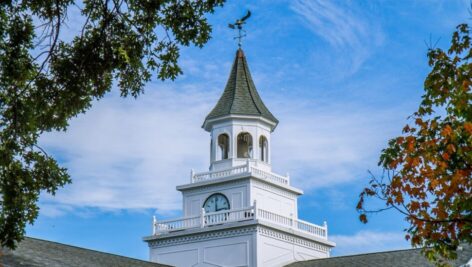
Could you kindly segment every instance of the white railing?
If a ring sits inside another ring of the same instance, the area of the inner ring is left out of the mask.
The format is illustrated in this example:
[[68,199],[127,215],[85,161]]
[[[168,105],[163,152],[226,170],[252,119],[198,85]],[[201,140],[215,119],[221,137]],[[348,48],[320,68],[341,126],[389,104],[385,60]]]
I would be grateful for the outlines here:
[[163,232],[167,232],[180,230],[192,228],[197,227],[200,225],[200,216],[195,216],[193,217],[188,217],[170,220],[159,222],[158,223],[154,216],[154,227],[153,232],[154,234]]
[[240,165],[242,166],[233,167],[229,169],[217,171],[204,172],[200,173],[191,173],[191,182],[194,183],[214,179],[227,177],[243,173],[248,174],[250,173],[247,165]]
[[289,181],[288,177],[286,177],[262,170],[255,167],[250,167],[251,173],[254,176],[262,179],[269,180],[273,182],[279,183],[283,184],[288,185]]
[[257,212],[258,219],[260,219],[268,221],[272,223],[276,223],[284,226],[291,227],[293,226],[292,219],[292,218],[287,217],[268,211],[262,209],[258,209]]
[[255,210],[253,205],[252,207],[232,210],[209,213],[205,215],[204,220],[205,225],[213,225],[226,223],[233,222],[249,220],[253,220],[255,215]]
[[187,217],[172,220],[158,221],[153,216],[153,235],[188,229],[193,228],[209,226],[214,225],[249,220],[253,220],[255,217],[255,206],[251,206],[246,208],[229,210],[222,211],[209,213],[205,213],[203,207],[199,216]]
[[265,210],[256,208],[256,203],[254,200],[254,205],[246,208],[236,209],[209,213],[205,213],[203,208],[199,216],[187,217],[172,220],[158,221],[153,217],[153,235],[194,228],[202,228],[209,226],[256,219],[272,223],[297,230],[323,239],[327,239],[328,231],[326,221],[323,226],[316,225],[305,221],[284,216]]
[[238,166],[223,170],[205,172],[199,173],[195,173],[192,169],[191,174],[191,183],[201,182],[204,181],[221,178],[228,177],[235,175],[246,174],[244,175],[253,176],[262,179],[281,184],[288,185],[289,183],[289,176],[283,176],[257,168],[256,166],[251,166],[251,161],[250,163],[249,159],[245,165]]
[[316,225],[305,221],[284,216],[268,211],[261,209],[257,209],[257,219],[261,220],[265,220],[270,222],[295,229],[327,240],[327,226],[326,221],[323,226]]
[[302,231],[308,232],[314,235],[319,236],[326,238],[327,238],[327,225],[325,221],[323,226],[316,225],[302,220],[297,219],[299,220],[296,220],[296,228]]

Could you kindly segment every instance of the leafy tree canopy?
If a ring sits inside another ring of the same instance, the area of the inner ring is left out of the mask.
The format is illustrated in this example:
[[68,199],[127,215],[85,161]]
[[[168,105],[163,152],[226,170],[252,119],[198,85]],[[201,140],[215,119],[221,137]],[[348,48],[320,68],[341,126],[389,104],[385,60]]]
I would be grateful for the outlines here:
[[379,164],[385,169],[385,175],[379,178],[372,176],[368,187],[361,193],[357,208],[360,213],[360,221],[367,222],[367,213],[380,211],[366,209],[364,201],[366,197],[374,197],[383,201],[387,209],[392,208],[401,212],[410,226],[406,231],[406,238],[413,246],[428,247],[424,251],[428,257],[440,265],[447,264],[445,260],[456,258],[456,248],[462,243],[472,243],[472,62],[472,52],[470,26],[466,24],[458,26],[452,37],[451,46],[447,51],[437,48],[430,48],[428,54],[429,64],[432,68],[424,83],[425,92],[418,110],[411,116],[412,122],[404,127],[402,135],[389,141],[387,148],[382,151]]
[[[62,167],[37,144],[38,138],[44,132],[67,129],[69,119],[90,108],[92,101],[102,98],[111,88],[115,81],[123,96],[138,96],[143,90],[144,85],[156,72],[159,79],[173,79],[182,72],[177,63],[179,56],[179,46],[195,45],[201,47],[209,40],[211,31],[205,15],[213,12],[216,7],[223,5],[224,0],[30,0],[1,0],[0,5],[0,201],[0,245],[12,248],[24,237],[26,223],[33,223],[39,213],[37,202],[41,191],[54,194],[58,189],[71,181],[66,169]],[[70,42],[61,37],[67,31],[68,15],[71,9],[78,9],[83,19],[81,29]]]

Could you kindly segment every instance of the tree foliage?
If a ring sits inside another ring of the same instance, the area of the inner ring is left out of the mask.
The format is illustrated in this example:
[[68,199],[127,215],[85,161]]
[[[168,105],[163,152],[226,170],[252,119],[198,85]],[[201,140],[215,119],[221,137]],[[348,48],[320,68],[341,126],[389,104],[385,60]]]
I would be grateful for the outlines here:
[[439,264],[446,264],[445,260],[456,257],[456,248],[462,243],[472,243],[472,106],[472,66],[471,62],[472,54],[470,27],[466,24],[461,24],[453,35],[451,45],[447,51],[437,48],[430,48],[428,54],[429,64],[432,68],[424,83],[425,92],[418,110],[411,116],[412,122],[404,127],[403,134],[389,141],[387,148],[382,151],[379,164],[386,170],[384,176],[380,178],[372,176],[368,187],[361,193],[357,208],[360,213],[360,221],[367,222],[367,214],[379,210],[366,210],[364,201],[366,197],[376,197],[382,200],[387,208],[393,208],[403,213],[410,226],[406,231],[406,239],[411,241],[411,245],[432,248],[424,250],[427,256]]
[[[205,15],[223,4],[223,0],[85,0],[81,1],[67,0],[2,0],[0,4],[0,226],[0,245],[12,248],[23,238],[26,224],[34,222],[39,210],[37,203],[41,191],[54,194],[58,189],[71,181],[66,169],[62,167],[38,145],[38,137],[44,132],[67,129],[69,119],[87,110],[93,101],[102,98],[112,87],[115,82],[122,96],[138,96],[143,90],[144,85],[156,72],[159,79],[173,79],[182,72],[177,63],[179,56],[179,46],[195,45],[201,47],[209,40],[211,31]],[[79,10],[83,23],[77,33],[71,33],[67,25],[71,10]],[[72,34],[73,38],[68,41],[64,36]]]

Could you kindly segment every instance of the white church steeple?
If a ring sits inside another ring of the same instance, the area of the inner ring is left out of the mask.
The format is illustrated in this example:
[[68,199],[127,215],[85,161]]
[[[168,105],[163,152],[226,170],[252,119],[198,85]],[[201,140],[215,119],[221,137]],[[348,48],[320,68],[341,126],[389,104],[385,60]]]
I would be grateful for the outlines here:
[[149,244],[151,261],[167,264],[172,266],[205,267],[213,266],[280,267],[295,261],[318,258],[329,257],[331,248],[336,245],[328,239],[328,231],[327,224],[317,225],[298,219],[298,197],[304,193],[291,185],[289,177],[273,173],[271,169],[271,134],[279,122],[263,103],[252,80],[243,51],[239,48],[225,90],[216,105],[206,118],[202,126],[211,135],[210,164],[210,171],[195,173],[192,169],[189,183],[175,187],[182,193],[182,218],[167,220],[153,219],[153,235],[143,238]]

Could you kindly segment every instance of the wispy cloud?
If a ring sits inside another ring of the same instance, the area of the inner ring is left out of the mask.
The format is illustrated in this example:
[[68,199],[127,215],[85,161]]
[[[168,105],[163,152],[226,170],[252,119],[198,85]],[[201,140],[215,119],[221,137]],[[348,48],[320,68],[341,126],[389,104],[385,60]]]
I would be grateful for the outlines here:
[[386,142],[388,136],[393,136],[401,124],[403,119],[397,115],[403,113],[401,106],[379,110],[373,107],[363,106],[353,103],[339,101],[335,103],[316,103],[298,99],[279,107],[281,123],[274,134],[272,144],[274,170],[280,171],[289,171],[294,184],[306,190],[324,188],[359,180],[369,168],[375,168],[379,153]]
[[322,39],[329,43],[337,52],[338,56],[331,61],[338,62],[337,66],[344,66],[349,74],[355,73],[370,56],[373,52],[374,48],[382,44],[384,40],[384,35],[378,21],[374,20],[371,15],[357,7],[355,1],[336,2],[325,0],[298,0],[292,2],[291,8],[305,21],[305,25],[314,33]]
[[405,249],[410,247],[409,243],[406,241],[402,232],[388,232],[366,231],[360,231],[352,235],[333,235],[329,238],[334,241],[337,245],[333,250],[333,254],[337,256],[354,254],[375,252],[392,250]]
[[[42,200],[47,206],[49,216],[54,216],[69,211],[64,205],[78,207],[96,207],[108,209],[129,209],[158,208],[161,213],[179,209],[181,205],[180,193],[175,190],[176,185],[187,183],[191,167],[201,172],[207,170],[209,162],[209,134],[200,128],[202,121],[216,101],[217,94],[190,89],[178,90],[172,86],[149,91],[146,95],[136,100],[111,96],[98,103],[86,114],[73,120],[67,133],[51,133],[41,138],[41,143],[58,158],[69,169],[74,183],[59,191],[55,198],[47,196]],[[384,127],[392,121],[386,120],[393,111],[374,112],[366,108],[351,112],[345,106],[322,105],[315,108],[299,99],[284,99],[286,108],[277,104],[278,100],[268,98],[267,102],[280,114],[281,123],[274,134],[272,147],[274,170],[283,173],[290,170],[294,183],[306,190],[332,186],[357,179],[355,171],[361,169],[364,173],[369,160],[376,155],[378,148],[384,141],[380,133],[392,128]],[[54,203],[59,205],[56,211],[51,207]]]
[[[50,216],[56,216],[69,211],[68,207],[97,207],[103,209],[138,209],[157,208],[160,214],[179,210],[181,206],[180,193],[175,190],[176,185],[187,183],[191,167],[198,171],[206,171],[209,163],[209,134],[201,129],[201,122],[216,102],[227,78],[231,63],[205,56],[193,58],[188,56],[182,58],[181,63],[185,74],[175,83],[154,83],[147,86],[145,95],[137,99],[123,99],[116,95],[108,96],[94,105],[90,111],[72,120],[67,133],[51,133],[42,137],[41,143],[68,168],[74,183],[59,191],[55,197],[45,196],[42,201]],[[354,181],[374,163],[378,153],[388,136],[398,127],[400,105],[380,110],[347,100],[325,101],[316,102],[291,95],[272,95],[263,99],[281,122],[273,135],[271,147],[274,171],[282,174],[290,172],[294,185],[306,190],[326,188]],[[327,28],[326,23],[332,23],[341,36],[328,35],[326,40],[335,47],[363,50],[364,39],[368,34],[367,21],[348,10],[323,1],[311,2],[299,0],[291,8],[318,23],[321,35]],[[324,15],[316,14],[318,6],[325,8]],[[336,16],[343,17],[344,23],[335,21]],[[265,81],[259,81],[260,88],[268,85]],[[275,72],[267,70],[272,80]],[[276,63],[274,69],[279,69]]]
[[158,208],[164,210],[179,209],[179,201],[175,186],[187,182],[189,178],[190,168],[205,169],[207,158],[208,134],[200,128],[205,112],[211,108],[207,101],[210,97],[202,93],[178,92],[169,88],[157,91],[151,91],[139,100],[123,99],[117,96],[106,98],[86,114],[72,121],[68,132],[47,134],[41,140],[42,145],[58,157],[69,170],[74,182],[58,193],[55,198],[47,197],[43,201],[78,206],[86,206],[108,208]]

